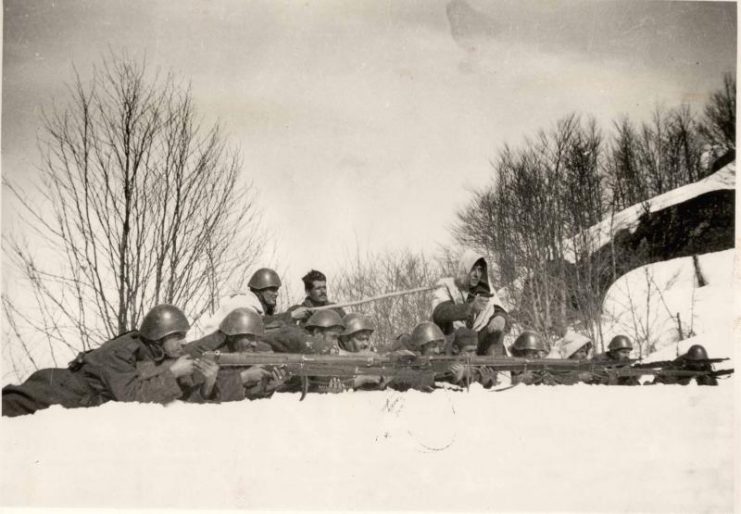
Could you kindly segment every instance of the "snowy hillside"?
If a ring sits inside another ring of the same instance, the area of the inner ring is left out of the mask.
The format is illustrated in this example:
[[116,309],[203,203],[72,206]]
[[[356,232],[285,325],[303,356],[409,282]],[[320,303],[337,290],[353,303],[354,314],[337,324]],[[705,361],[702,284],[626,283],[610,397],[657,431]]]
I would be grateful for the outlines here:
[[[603,306],[603,331],[607,340],[618,333],[626,334],[635,341],[644,343],[643,356],[655,352],[649,356],[653,360],[672,358],[686,350],[694,342],[688,338],[697,335],[707,342],[707,349],[712,357],[732,357],[734,352],[733,335],[734,303],[734,267],[735,249],[698,256],[696,268],[691,257],[681,258],[649,265],[633,270],[616,281],[608,290]],[[682,332],[685,340],[680,342],[677,314],[681,320]],[[699,277],[703,279],[704,285],[700,288]],[[637,347],[633,356],[640,357]]]
[[469,392],[370,392],[311,396],[299,404],[297,395],[287,394],[268,400],[204,406],[176,403],[169,406],[110,404],[94,409],[67,411],[57,407],[30,416],[1,420],[3,461],[0,494],[4,505],[79,507],[137,507],[377,510],[384,509],[597,512],[730,512],[733,499],[733,382],[727,379],[717,388],[658,386],[627,388],[599,386],[547,387],[521,386],[497,393],[475,387]]

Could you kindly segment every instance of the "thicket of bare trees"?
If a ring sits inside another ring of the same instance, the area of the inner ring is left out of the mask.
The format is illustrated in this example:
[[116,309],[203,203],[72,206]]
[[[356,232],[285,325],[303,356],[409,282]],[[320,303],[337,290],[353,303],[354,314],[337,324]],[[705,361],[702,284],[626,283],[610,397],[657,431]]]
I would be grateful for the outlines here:
[[453,234],[457,241],[485,253],[498,265],[500,286],[506,286],[508,295],[518,307],[514,315],[522,325],[533,328],[553,338],[562,335],[564,327],[576,325],[596,341],[602,341],[600,317],[602,297],[607,287],[619,274],[615,253],[597,252],[595,238],[586,229],[626,207],[644,202],[654,196],[698,180],[708,173],[710,166],[702,163],[703,148],[733,149],[730,143],[735,137],[735,79],[727,74],[722,88],[711,97],[699,121],[686,106],[667,111],[657,109],[651,121],[636,127],[627,117],[614,124],[614,133],[606,136],[591,119],[585,121],[574,115],[562,119],[549,131],[541,131],[518,148],[506,146],[493,164],[494,178],[490,185],[474,192],[468,205],[459,211]]
[[41,180],[35,191],[26,190],[10,179],[3,181],[20,205],[20,225],[3,237],[3,248],[24,281],[21,299],[3,295],[4,316],[14,339],[26,348],[35,334],[43,334],[53,355],[55,349],[86,350],[113,336],[136,327],[144,313],[155,304],[165,302],[180,305],[193,320],[209,309],[225,291],[242,288],[246,273],[262,249],[264,242],[251,184],[244,182],[237,150],[229,146],[219,125],[204,127],[198,117],[188,88],[180,85],[172,75],[161,77],[147,73],[145,64],[120,56],[110,56],[94,71],[91,81],[83,81],[76,73],[65,103],[43,117],[43,128],[39,139]]
[[[353,301],[380,295],[391,292],[405,290],[434,285],[444,272],[439,263],[426,257],[422,254],[409,251],[362,253],[358,252],[354,258],[332,278],[332,291],[336,302]],[[352,311],[362,313],[370,317],[375,325],[374,341],[380,350],[389,348],[397,336],[404,332],[410,332],[416,323],[430,319],[432,292],[427,292],[382,300],[353,307]]]

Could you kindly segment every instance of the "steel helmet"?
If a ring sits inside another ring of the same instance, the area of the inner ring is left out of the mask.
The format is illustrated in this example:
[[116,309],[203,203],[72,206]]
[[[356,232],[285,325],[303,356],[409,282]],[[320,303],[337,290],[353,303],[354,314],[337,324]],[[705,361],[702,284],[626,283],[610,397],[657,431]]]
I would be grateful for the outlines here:
[[436,341],[444,341],[445,337],[440,328],[434,322],[420,322],[413,330],[409,342],[413,348],[418,349],[424,345]]
[[308,320],[305,325],[306,328],[310,328],[314,327],[319,328],[331,328],[335,327],[344,328],[342,319],[338,313],[331,309],[324,310],[314,313]]
[[685,360],[692,361],[700,361],[708,359],[708,355],[706,349],[701,345],[692,345],[688,350],[684,357]]
[[232,311],[224,318],[219,326],[219,330],[227,336],[244,335],[253,335],[259,337],[264,336],[264,325],[260,316],[254,312],[246,308],[237,308]]
[[361,331],[374,331],[375,329],[370,319],[362,314],[356,313],[349,313],[341,320],[345,328],[344,332],[340,335],[345,336],[349,336]]
[[248,283],[249,288],[259,290],[274,287],[279,288],[282,284],[278,275],[273,269],[266,268],[259,269],[253,274]]
[[524,331],[516,339],[512,347],[513,350],[520,351],[531,350],[548,352],[548,350],[543,340],[536,332],[530,331]]
[[624,349],[628,349],[632,350],[633,346],[630,340],[627,336],[623,335],[618,335],[613,337],[608,346],[608,350],[610,351]]
[[145,316],[142,321],[140,327],[139,332],[142,337],[150,341],[157,341],[171,334],[178,333],[186,334],[191,327],[184,313],[178,307],[168,304],[160,304],[151,309]]

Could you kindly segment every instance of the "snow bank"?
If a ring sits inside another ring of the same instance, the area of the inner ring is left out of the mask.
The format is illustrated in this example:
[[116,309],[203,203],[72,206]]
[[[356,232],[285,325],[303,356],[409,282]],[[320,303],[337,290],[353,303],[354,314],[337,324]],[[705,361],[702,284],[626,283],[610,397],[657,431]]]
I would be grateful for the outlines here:
[[[625,334],[635,341],[648,341],[643,354],[645,359],[647,349],[656,352],[650,359],[661,357],[672,358],[676,355],[679,333],[676,315],[680,316],[683,334],[686,339],[693,334],[701,337],[711,357],[732,357],[734,352],[734,267],[735,249],[698,256],[699,267],[707,284],[699,288],[692,257],[680,258],[647,265],[629,272],[616,281],[607,292],[603,306],[603,332],[608,342],[613,335]],[[680,354],[694,341],[688,339],[679,343]],[[634,357],[639,357],[637,348]]]
[[3,462],[0,489],[3,504],[69,507],[142,507],[288,509],[364,509],[580,511],[729,512],[733,504],[733,380],[726,380],[718,388],[655,386],[628,388],[598,386],[520,387],[493,393],[474,386],[470,393],[441,390],[434,393],[369,392],[310,396],[300,404],[296,395],[279,395],[271,400],[215,405],[168,405],[108,404],[96,409],[66,410],[56,407],[32,416],[1,420]]
[[[725,166],[715,173],[697,182],[683,186],[649,199],[650,212],[656,212],[687,201],[706,193],[719,190],[735,189],[736,178],[735,161]],[[643,204],[636,204],[619,212],[588,229],[589,240],[593,241],[595,250],[607,244],[618,231],[626,229],[633,233],[639,225],[640,218],[644,211]],[[566,249],[565,258],[570,262],[575,262],[573,247],[573,241],[567,239],[564,243]]]

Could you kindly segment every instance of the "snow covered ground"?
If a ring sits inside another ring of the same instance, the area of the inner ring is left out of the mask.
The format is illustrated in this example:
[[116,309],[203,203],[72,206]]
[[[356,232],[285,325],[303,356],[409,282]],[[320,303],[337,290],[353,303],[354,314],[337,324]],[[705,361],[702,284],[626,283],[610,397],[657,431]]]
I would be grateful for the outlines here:
[[649,386],[630,388],[598,386],[520,387],[493,393],[474,386],[470,393],[441,390],[431,393],[368,392],[310,396],[299,404],[297,395],[280,395],[270,400],[214,405],[190,405],[177,402],[171,405],[108,404],[98,408],[69,411],[56,407],[27,417],[0,420],[3,461],[0,494],[4,505],[75,507],[137,507],[376,510],[385,509],[598,512],[730,512],[733,507],[733,379],[716,387]]
[[[631,271],[616,281],[607,292],[603,307],[603,329],[607,342],[613,335],[625,334],[635,341],[648,341],[653,351],[650,355],[643,353],[643,357],[652,360],[672,359],[679,353],[683,353],[692,344],[704,344],[711,357],[732,357],[734,352],[734,269],[735,249],[698,256],[699,267],[707,285],[698,286],[692,257],[679,258],[644,266]],[[681,320],[684,340],[680,341],[677,314]],[[639,356],[637,347],[633,357]],[[697,338],[691,335],[703,338],[701,343]]]

